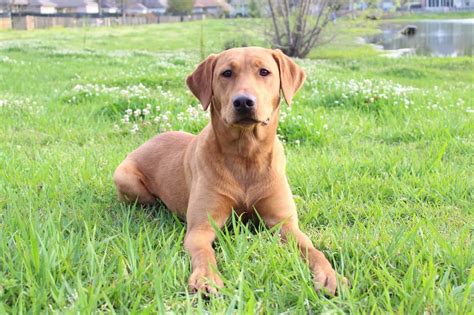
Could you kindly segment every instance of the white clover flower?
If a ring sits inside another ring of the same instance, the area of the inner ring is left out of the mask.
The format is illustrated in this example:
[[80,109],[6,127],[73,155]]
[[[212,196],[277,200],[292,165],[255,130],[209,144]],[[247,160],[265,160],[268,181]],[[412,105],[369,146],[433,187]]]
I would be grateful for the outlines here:
[[134,111],[134,116],[137,117],[141,115],[141,111],[142,110],[138,109]]
[[145,109],[144,108],[142,112],[144,116],[146,116],[150,114],[150,110],[146,108]]
[[328,128],[329,128],[327,124],[324,124],[323,127],[324,130],[328,130]]
[[132,115],[133,111],[132,109],[128,109],[125,111],[128,116]]
[[83,86],[79,84],[77,85],[73,88],[74,93],[75,92],[81,92],[83,90]]
[[161,108],[159,107],[161,106],[156,106],[156,111],[159,112]]

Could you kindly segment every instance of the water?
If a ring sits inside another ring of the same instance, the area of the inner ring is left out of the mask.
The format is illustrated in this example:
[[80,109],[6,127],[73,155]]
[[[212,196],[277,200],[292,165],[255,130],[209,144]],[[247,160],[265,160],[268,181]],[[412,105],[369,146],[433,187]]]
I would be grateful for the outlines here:
[[[381,46],[385,50],[397,50],[398,54],[412,54],[432,56],[474,56],[474,19],[465,19],[463,20],[438,20],[410,22],[397,24],[393,23],[382,24],[381,28],[383,33],[366,38],[367,42]],[[416,34],[412,36],[406,36],[399,33],[406,25],[414,25],[417,27]]]

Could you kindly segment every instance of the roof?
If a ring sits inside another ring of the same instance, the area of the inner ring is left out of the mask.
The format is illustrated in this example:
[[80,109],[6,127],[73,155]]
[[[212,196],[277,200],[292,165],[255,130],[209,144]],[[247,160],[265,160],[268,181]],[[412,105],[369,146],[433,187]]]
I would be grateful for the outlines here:
[[143,0],[143,4],[147,7],[152,9],[153,8],[167,8],[168,6],[168,0]]
[[126,10],[131,11],[140,11],[147,10],[147,7],[140,3],[131,3],[126,6]]
[[58,8],[62,8],[81,7],[90,4],[97,4],[98,3],[92,0],[50,0],[56,4]]
[[228,7],[229,5],[229,4],[222,0],[195,0],[194,4],[194,8],[199,8],[218,7]]
[[53,2],[48,0],[31,0],[29,4],[31,6],[50,6],[57,7],[56,3]]
[[118,7],[115,1],[113,0],[102,0],[101,5],[104,8],[116,8]]
[[28,0],[0,0],[0,4],[5,4],[22,5],[26,5],[28,4]]

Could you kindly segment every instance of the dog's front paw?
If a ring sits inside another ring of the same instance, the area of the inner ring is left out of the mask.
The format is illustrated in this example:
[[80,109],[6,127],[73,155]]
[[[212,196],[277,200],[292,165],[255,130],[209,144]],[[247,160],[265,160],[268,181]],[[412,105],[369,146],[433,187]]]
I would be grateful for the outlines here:
[[313,280],[315,289],[318,293],[324,291],[329,294],[334,296],[336,294],[337,284],[336,271],[331,267],[326,266],[318,268],[313,273]]
[[[314,287],[317,292],[322,292],[327,294],[330,296],[335,296],[337,293],[337,274],[334,269],[330,266],[325,266],[324,268],[320,268],[315,272],[313,273],[313,277]],[[345,277],[340,276],[340,285],[349,288],[351,285],[348,279]]]
[[206,294],[212,294],[217,293],[219,289],[223,287],[223,282],[217,273],[214,272],[208,268],[199,268],[194,270],[191,275],[189,279],[189,288],[191,292],[195,293],[200,292]]

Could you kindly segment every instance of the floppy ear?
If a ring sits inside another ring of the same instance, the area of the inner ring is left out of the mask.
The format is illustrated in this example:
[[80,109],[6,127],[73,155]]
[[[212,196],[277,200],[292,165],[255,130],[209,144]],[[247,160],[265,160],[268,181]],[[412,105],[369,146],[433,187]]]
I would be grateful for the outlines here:
[[188,76],[186,82],[189,88],[194,95],[198,98],[202,105],[205,111],[207,109],[211,101],[212,95],[212,81],[214,66],[217,59],[217,55],[211,54],[202,62],[198,66],[191,75]]
[[293,97],[298,90],[303,84],[306,76],[303,70],[290,58],[282,53],[282,51],[278,49],[273,50],[273,56],[278,65],[280,74],[280,87],[283,93],[286,103],[290,106]]

